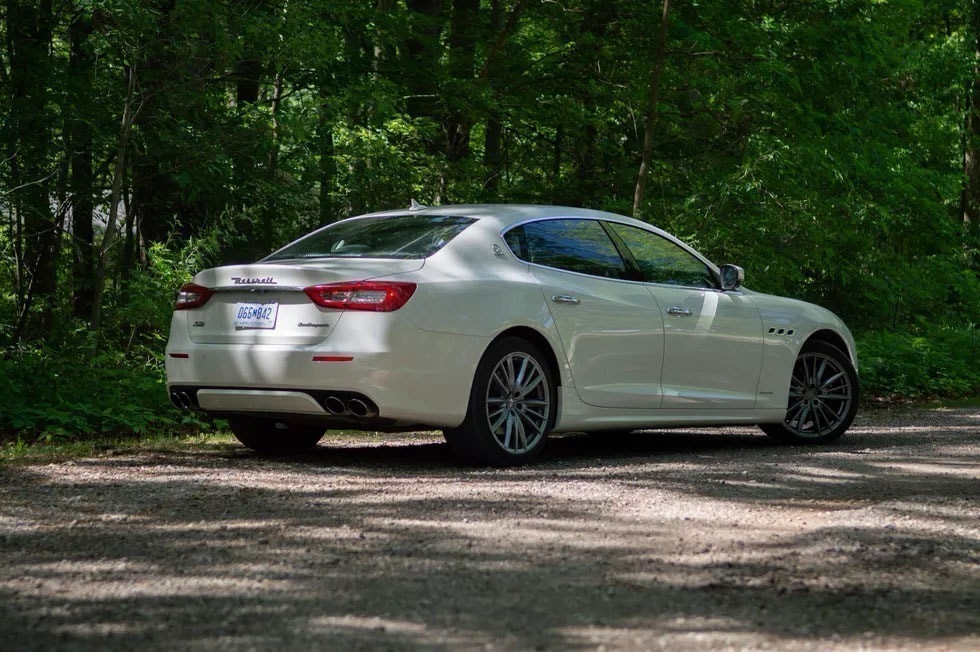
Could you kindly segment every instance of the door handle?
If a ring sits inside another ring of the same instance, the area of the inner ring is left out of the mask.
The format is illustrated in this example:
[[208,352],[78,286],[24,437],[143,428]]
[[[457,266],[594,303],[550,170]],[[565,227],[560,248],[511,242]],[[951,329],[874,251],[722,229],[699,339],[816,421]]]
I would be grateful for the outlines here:
[[669,315],[678,316],[691,316],[692,312],[690,309],[682,307],[675,306],[670,308],[666,311]]
[[580,300],[574,296],[566,295],[552,295],[552,301],[556,303],[563,304],[577,305],[580,304]]

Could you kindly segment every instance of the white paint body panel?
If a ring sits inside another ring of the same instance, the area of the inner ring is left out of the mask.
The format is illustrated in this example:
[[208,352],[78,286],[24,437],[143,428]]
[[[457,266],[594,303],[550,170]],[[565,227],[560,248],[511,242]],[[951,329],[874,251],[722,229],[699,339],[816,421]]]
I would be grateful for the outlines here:
[[[204,286],[225,288],[201,308],[174,312],[167,350],[167,386],[201,388],[201,407],[222,413],[274,413],[329,418],[328,412],[306,392],[334,391],[359,392],[377,404],[381,419],[436,428],[457,427],[465,417],[473,377],[481,357],[494,338],[517,329],[553,357],[560,387],[556,431],[781,421],[787,404],[789,380],[797,353],[809,337],[819,331],[833,335],[857,365],[853,340],[845,325],[829,311],[803,302],[743,290],[727,292],[604,279],[523,263],[512,254],[500,234],[517,223],[557,216],[604,219],[645,228],[678,242],[663,232],[638,221],[598,211],[541,206],[452,206],[426,209],[419,214],[463,215],[478,219],[442,249],[425,260],[320,260],[275,262],[204,270],[193,281]],[[329,310],[308,302],[302,286],[367,278],[416,282],[416,293],[400,310],[387,313]],[[280,323],[275,330],[234,332],[228,328],[229,306],[258,297],[280,302]],[[230,278],[276,278],[277,288],[238,289]],[[675,317],[665,312],[673,306],[690,309],[691,316]],[[553,295],[574,295],[578,305],[555,303]],[[321,356],[346,358],[350,361],[314,362]]]

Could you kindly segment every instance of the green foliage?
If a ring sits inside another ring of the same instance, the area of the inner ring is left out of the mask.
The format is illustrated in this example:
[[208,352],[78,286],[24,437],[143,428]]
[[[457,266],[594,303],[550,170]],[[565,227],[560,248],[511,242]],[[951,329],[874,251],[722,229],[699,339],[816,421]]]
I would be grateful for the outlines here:
[[980,389],[980,336],[975,325],[956,328],[933,328],[916,332],[892,332],[886,331],[866,333],[858,338],[858,352],[861,365],[860,373],[863,390],[866,395],[895,398],[963,397],[976,394]]
[[[68,0],[55,11],[45,4],[15,3],[0,15],[0,79],[0,214],[0,266],[1,428],[54,437],[117,429],[178,426],[164,401],[160,360],[175,290],[197,270],[211,265],[252,260],[329,220],[410,202],[530,202],[581,205],[629,213],[640,158],[661,7],[660,2],[482,2],[468,34],[453,34],[454,13],[463,3],[155,3],[127,0]],[[961,394],[976,385],[971,370],[955,356],[971,323],[980,323],[980,239],[961,225],[965,156],[980,149],[967,125],[978,80],[974,4],[963,0],[768,0],[671,3],[649,181],[638,216],[681,235],[713,259],[745,266],[750,288],[812,300],[840,313],[858,334],[868,358],[863,377],[873,393]],[[100,319],[95,319],[85,295],[104,276]],[[72,223],[89,199],[94,235]],[[114,195],[120,217],[114,231],[105,233]],[[102,248],[103,269],[78,264]]]
[[191,422],[182,423],[180,415],[168,408],[161,356],[135,355],[100,351],[90,337],[81,334],[59,351],[48,348],[24,348],[8,350],[0,360],[0,433],[11,432],[42,440],[58,440],[124,431],[140,434],[152,429],[176,429]]
[[97,334],[69,318],[59,327],[57,345],[28,344],[0,349],[0,439],[17,436],[46,441],[56,441],[124,432],[142,434],[153,431],[184,431],[207,426],[206,420],[177,412],[169,403],[165,384],[163,351],[177,287],[191,278],[192,271],[212,264],[220,232],[211,232],[177,249],[158,243],[150,246],[147,264],[134,270],[132,277],[109,294],[105,327]]

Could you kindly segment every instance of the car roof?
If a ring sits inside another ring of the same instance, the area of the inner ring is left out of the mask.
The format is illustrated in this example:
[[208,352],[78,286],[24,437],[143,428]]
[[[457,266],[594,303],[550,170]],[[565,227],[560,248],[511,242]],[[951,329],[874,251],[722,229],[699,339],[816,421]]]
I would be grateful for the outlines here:
[[501,231],[512,225],[533,219],[567,217],[602,219],[609,219],[629,224],[650,228],[651,224],[613,213],[590,209],[551,205],[505,204],[463,204],[465,205],[422,206],[412,209],[391,210],[367,214],[358,217],[379,217],[413,215],[450,215],[475,218],[490,227]]

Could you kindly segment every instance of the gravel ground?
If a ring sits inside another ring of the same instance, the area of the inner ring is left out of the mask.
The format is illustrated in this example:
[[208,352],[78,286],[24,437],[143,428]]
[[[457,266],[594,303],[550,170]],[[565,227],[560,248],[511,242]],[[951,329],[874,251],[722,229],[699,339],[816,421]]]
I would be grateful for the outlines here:
[[556,437],[538,465],[513,471],[456,467],[440,439],[430,434],[328,439],[313,454],[284,460],[257,458],[236,445],[198,443],[159,451],[109,451],[103,456],[53,464],[0,466],[0,649],[20,649],[587,650],[725,649],[980,650],[980,408],[864,412],[847,436],[832,447],[781,448],[749,428]]

